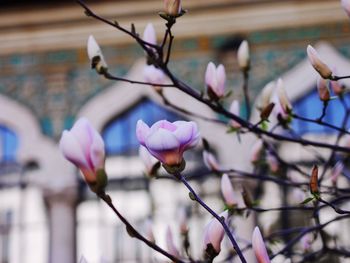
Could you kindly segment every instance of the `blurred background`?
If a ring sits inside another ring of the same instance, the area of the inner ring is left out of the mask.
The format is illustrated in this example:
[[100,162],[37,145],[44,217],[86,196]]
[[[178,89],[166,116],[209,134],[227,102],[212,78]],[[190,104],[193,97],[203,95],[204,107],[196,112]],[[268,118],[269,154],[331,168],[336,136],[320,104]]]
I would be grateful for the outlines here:
[[[110,179],[109,190],[118,208],[137,228],[142,229],[145,221],[151,217],[157,241],[164,247],[166,225],[170,224],[179,247],[180,240],[177,222],[182,209],[192,216],[189,222],[195,255],[200,256],[203,227],[210,217],[188,200],[187,191],[175,182],[161,179],[149,181],[143,174],[143,165],[138,156],[138,144],[134,134],[136,121],[141,118],[149,124],[161,119],[176,120],[181,119],[198,121],[203,136],[209,140],[221,163],[228,167],[249,169],[249,149],[253,141],[250,137],[245,145],[240,144],[236,137],[226,134],[226,127],[216,127],[190,116],[185,116],[165,106],[152,88],[105,80],[92,69],[86,53],[86,40],[91,33],[101,46],[111,72],[115,75],[142,80],[142,70],[145,64],[143,51],[129,38],[113,28],[85,16],[82,8],[75,1],[0,0],[0,259],[0,263],[76,263],[83,254],[89,262],[151,262],[155,260],[154,253],[127,235],[125,229],[110,211],[90,193],[76,169],[62,158],[57,146],[62,130],[69,129],[79,116],[87,116],[101,133],[106,142],[107,168]],[[236,59],[236,50],[243,39],[248,39],[251,49],[252,65],[249,82],[250,95],[254,100],[264,85],[280,76],[284,77],[296,111],[309,117],[316,117],[320,114],[311,110],[318,102],[315,89],[316,75],[306,61],[306,46],[313,43],[322,55],[335,66],[340,75],[349,74],[350,40],[350,27],[348,18],[337,0],[183,0],[183,8],[189,11],[174,26],[175,42],[171,59],[170,68],[187,83],[200,90],[204,88],[204,73],[208,62],[223,63],[226,67],[228,79],[227,89],[233,90],[233,98],[242,99],[241,85],[242,81]],[[140,35],[148,22],[153,22],[160,42],[164,29],[164,21],[157,14],[163,7],[162,0],[118,1],[101,1],[85,1],[95,12],[128,28],[133,22]],[[204,177],[208,172],[203,163],[200,146],[188,154],[186,175],[196,177],[193,183],[203,198],[219,213],[223,208],[219,179]],[[209,117],[216,117],[211,111],[180,93],[169,90],[169,96],[180,106]],[[236,227],[242,242],[249,241],[256,218],[251,217]],[[301,136],[307,133],[328,137],[330,131],[311,125],[307,126],[294,122],[294,127]],[[344,113],[334,107],[329,109],[329,121],[338,125]],[[302,157],[296,148],[296,157]],[[245,117],[243,104],[241,112]]]

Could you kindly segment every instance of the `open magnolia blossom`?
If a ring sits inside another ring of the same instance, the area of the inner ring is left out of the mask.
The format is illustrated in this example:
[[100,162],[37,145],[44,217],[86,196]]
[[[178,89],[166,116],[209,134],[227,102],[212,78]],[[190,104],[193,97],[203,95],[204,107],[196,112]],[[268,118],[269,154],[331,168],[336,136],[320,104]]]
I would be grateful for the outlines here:
[[216,97],[216,99],[222,98],[225,94],[225,90],[226,76],[225,68],[221,63],[217,68],[213,62],[209,62],[207,66],[206,72],[205,75],[205,81],[208,91],[209,96],[214,97]]
[[199,141],[200,135],[196,123],[189,121],[177,121],[172,123],[166,120],[162,120],[155,123],[150,127],[141,120],[138,120],[136,128],[136,135],[141,145],[145,146],[152,155],[165,165],[170,166],[179,166],[183,161],[183,154],[185,150],[195,147]]
[[252,238],[252,244],[253,250],[257,259],[258,263],[270,263],[270,261],[261,233],[258,227],[256,226],[253,233]]
[[165,13],[171,16],[176,16],[180,14],[182,10],[181,1],[182,0],[164,0],[164,9]]
[[331,79],[333,74],[331,70],[328,66],[328,65],[323,62],[320,57],[317,51],[310,45],[308,45],[307,50],[307,52],[308,58],[311,64],[314,68],[320,75],[322,77],[325,79]]
[[[223,227],[219,221],[215,218],[214,218],[206,225],[204,233],[204,250],[206,249],[209,244],[211,244],[217,254],[219,254],[221,250],[221,243],[224,237],[225,232]],[[228,213],[229,212],[225,211],[218,216],[225,218],[225,222],[228,218]]]
[[95,39],[92,35],[90,35],[87,42],[87,51],[89,59],[90,59],[91,67],[95,69],[98,73],[102,73],[108,69],[108,67],[101,50],[98,44]]
[[237,52],[237,58],[238,64],[240,68],[242,71],[246,71],[249,70],[250,66],[250,58],[248,41],[247,40],[243,40],[240,45]]
[[228,206],[233,206],[237,204],[233,187],[231,181],[228,176],[227,174],[223,174],[221,180],[221,191],[224,198],[225,202]]
[[63,131],[59,146],[65,158],[71,162],[79,168],[83,175],[85,180],[94,191],[102,190],[101,188],[105,187],[106,181],[104,169],[105,163],[105,151],[103,139],[86,118],[80,118],[69,131]]

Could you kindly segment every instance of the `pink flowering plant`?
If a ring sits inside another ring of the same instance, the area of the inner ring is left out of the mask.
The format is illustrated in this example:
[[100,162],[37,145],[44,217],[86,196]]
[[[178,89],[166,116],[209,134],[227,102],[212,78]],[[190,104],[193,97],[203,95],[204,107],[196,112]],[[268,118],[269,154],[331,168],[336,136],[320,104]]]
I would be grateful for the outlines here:
[[[256,262],[260,263],[279,262],[338,262],[342,258],[350,258],[350,247],[338,233],[330,233],[326,226],[349,222],[350,211],[347,207],[350,198],[349,178],[348,174],[350,135],[347,126],[350,110],[344,98],[347,87],[342,81],[350,76],[338,76],[335,70],[326,63],[316,49],[310,45],[304,50],[311,65],[320,77],[315,86],[322,106],[316,110],[320,112],[319,117],[314,119],[298,115],[281,78],[268,84],[262,89],[259,97],[255,98],[256,104],[252,106],[248,84],[250,70],[254,65],[250,58],[250,47],[248,41],[244,39],[237,50],[237,63],[242,76],[242,95],[229,100],[226,84],[226,70],[223,64],[216,65],[209,60],[202,77],[205,90],[200,92],[175,75],[169,65],[174,39],[173,28],[185,13],[181,0],[164,0],[163,10],[159,14],[165,23],[162,41],[157,42],[156,29],[149,23],[142,34],[133,26],[129,29],[100,16],[79,0],[87,15],[124,33],[134,40],[144,51],[147,62],[142,73],[144,81],[138,81],[113,75],[110,71],[101,50],[94,37],[90,36],[88,40],[88,53],[92,68],[107,79],[152,87],[164,104],[189,117],[195,117],[214,125],[222,125],[229,128],[228,133],[236,136],[243,145],[246,137],[254,138],[246,146],[251,154],[244,157],[247,162],[239,167],[227,168],[221,164],[222,153],[215,153],[206,138],[201,138],[201,127],[192,121],[179,120],[172,123],[164,119],[151,124],[139,119],[136,125],[136,136],[140,144],[140,157],[145,166],[145,173],[150,180],[161,178],[176,181],[189,191],[189,198],[196,203],[201,211],[208,213],[207,226],[203,225],[202,244],[191,239],[190,219],[183,211],[178,219],[183,241],[182,248],[176,244],[176,237],[169,226],[166,232],[164,248],[158,244],[148,220],[146,235],[141,234],[119,211],[106,191],[107,177],[105,170],[105,153],[103,139],[86,118],[79,119],[69,131],[64,131],[59,146],[65,158],[78,167],[91,190],[106,203],[126,226],[129,234],[173,262]],[[186,176],[185,151],[193,151],[195,147],[202,150],[203,166],[207,166],[207,174],[198,176],[202,181],[213,176],[217,180],[209,185],[220,194],[220,208],[208,204]],[[211,109],[217,118],[208,118],[186,109],[182,109],[166,95],[163,88],[175,88]],[[296,120],[308,124],[315,124],[331,130],[337,134],[333,143],[327,139],[298,135],[291,124]],[[327,107],[335,100],[339,100],[345,113],[341,126],[327,122]],[[307,152],[308,160],[283,152],[285,143],[299,147],[300,152]],[[303,227],[289,220],[291,213],[297,213],[305,221]],[[349,14],[350,1],[341,0],[345,13]],[[201,256],[194,257],[190,249],[195,246],[201,250]],[[263,221],[263,215],[279,213],[268,220]],[[246,229],[244,238],[240,229],[252,222]],[[235,156],[242,153],[238,149],[231,149]],[[241,116],[242,108],[245,108],[245,116]],[[220,134],[213,139],[221,140]],[[328,217],[322,218],[326,211]]]

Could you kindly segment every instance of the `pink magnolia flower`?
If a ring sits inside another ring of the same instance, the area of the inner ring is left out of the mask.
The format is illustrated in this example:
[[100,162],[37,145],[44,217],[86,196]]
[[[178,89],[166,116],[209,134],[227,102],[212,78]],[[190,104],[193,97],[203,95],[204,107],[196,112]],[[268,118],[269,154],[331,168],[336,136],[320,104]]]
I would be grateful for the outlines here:
[[176,246],[174,242],[173,235],[170,227],[168,225],[166,232],[166,243],[168,252],[172,255],[178,258],[180,257],[180,253]]
[[200,136],[196,123],[184,121],[177,121],[173,123],[163,120],[156,122],[150,127],[141,120],[137,121],[136,135],[141,145],[145,146],[152,155],[164,164],[171,166],[180,165],[183,159],[183,154],[185,150],[195,147],[199,140]]
[[205,165],[208,169],[212,171],[216,171],[220,170],[220,165],[215,156],[210,152],[206,150],[204,150],[203,153],[203,160]]
[[79,168],[84,176],[86,182],[90,185],[96,184],[97,180],[97,174],[99,170],[104,170],[105,160],[105,154],[104,143],[102,138],[98,132],[93,128],[89,121],[85,118],[81,118],[73,126],[70,131],[64,130],[59,145],[60,149],[63,154],[65,158],[71,162]]
[[323,62],[320,57],[317,51],[310,45],[308,45],[307,50],[307,52],[308,58],[311,64],[318,73],[325,79],[331,79],[333,74],[331,70],[328,66],[328,65]]
[[[219,221],[215,218],[214,218],[206,225],[204,233],[204,249],[206,249],[207,245],[211,244],[216,252],[219,253],[221,250],[221,243],[224,237],[224,233],[225,233],[224,229]],[[228,213],[229,212],[225,211],[218,216],[223,217],[224,217],[226,221],[228,217]]]
[[213,62],[209,62],[206,70],[205,77],[205,81],[208,91],[209,94],[212,93],[218,98],[222,98],[224,95],[225,91],[226,75],[225,68],[221,63],[217,68]]
[[258,227],[255,227],[252,237],[252,244],[253,250],[257,259],[258,263],[270,263],[270,261],[261,233]]
[[350,1],[348,0],[341,0],[341,4],[344,10],[347,14],[349,17],[350,15]]
[[[237,100],[233,100],[230,107],[230,113],[231,113],[239,117],[240,115],[240,108],[239,101]],[[237,129],[241,127],[241,124],[240,124],[234,120],[230,120],[230,124],[232,127]]]
[[164,9],[166,13],[167,14],[172,16],[176,16],[180,14],[182,9],[181,2],[181,0],[164,0]]
[[227,174],[223,174],[221,180],[221,191],[224,198],[226,204],[230,206],[233,206],[237,204],[233,187],[231,182]]

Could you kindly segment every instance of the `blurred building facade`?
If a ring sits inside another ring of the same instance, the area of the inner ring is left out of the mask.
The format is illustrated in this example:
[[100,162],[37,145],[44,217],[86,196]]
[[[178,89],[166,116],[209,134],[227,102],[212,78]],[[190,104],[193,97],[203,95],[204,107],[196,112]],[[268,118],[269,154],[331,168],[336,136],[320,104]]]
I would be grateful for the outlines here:
[[[92,33],[102,47],[111,71],[116,75],[141,80],[144,64],[143,51],[126,36],[112,28],[85,16],[81,7],[69,1],[53,2],[4,1],[0,16],[0,197],[0,262],[22,263],[33,262],[67,263],[76,262],[82,254],[91,262],[151,262],[155,255],[138,242],[128,237],[124,228],[109,210],[89,193],[76,170],[61,157],[57,145],[62,130],[70,128],[79,116],[88,117],[106,140],[108,157],[107,166],[111,179],[110,190],[118,208],[141,230],[144,221],[152,214],[157,239],[162,244],[168,221],[176,234],[176,221],[179,206],[189,207],[194,219],[189,222],[194,231],[193,241],[200,240],[201,230],[209,218],[199,207],[192,207],[183,188],[165,180],[147,181],[142,174],[142,164],[137,155],[134,132],[136,119],[144,118],[152,122],[161,118],[194,120],[198,122],[203,136],[212,143],[220,161],[225,167],[244,168],[248,166],[249,147],[243,146],[233,136],[226,134],[226,127],[216,127],[201,120],[177,113],[166,107],[152,88],[105,80],[90,69],[86,51],[86,40]],[[254,99],[264,85],[282,75],[293,77],[289,83],[295,103],[310,93],[315,84],[292,74],[291,69],[296,66],[312,72],[305,64],[306,45],[326,41],[326,53],[342,62],[350,57],[350,28],[349,21],[337,0],[288,0],[282,1],[248,0],[184,0],[183,4],[189,13],[177,21],[174,31],[176,37],[170,66],[176,74],[198,89],[204,89],[203,78],[206,65],[211,60],[224,63],[228,72],[228,89],[232,89],[235,98],[242,98],[240,85],[242,81],[234,54],[242,39],[248,39],[251,46],[252,58],[251,78],[249,84],[251,94]],[[149,21],[155,25],[159,40],[162,36],[164,22],[156,13],[162,9],[162,1],[86,1],[95,12],[128,27],[133,23],[140,34]],[[192,181],[207,201],[218,211],[223,208],[218,196],[219,186],[216,179]],[[210,110],[180,93],[169,89],[165,91],[179,106],[212,118],[217,117]],[[189,174],[204,173],[200,147],[189,156]],[[248,227],[235,230],[248,240],[254,223],[252,218]],[[230,149],[236,149],[242,154],[233,156]]]

